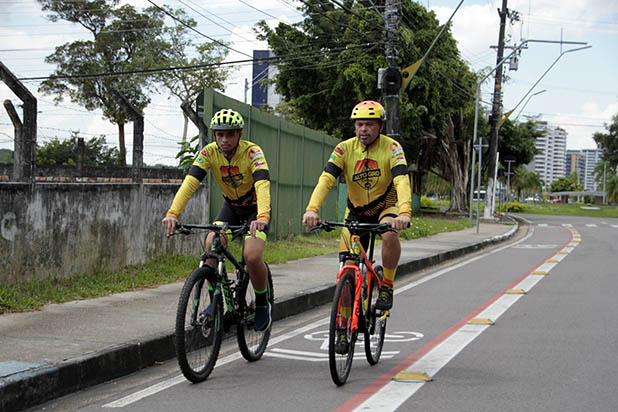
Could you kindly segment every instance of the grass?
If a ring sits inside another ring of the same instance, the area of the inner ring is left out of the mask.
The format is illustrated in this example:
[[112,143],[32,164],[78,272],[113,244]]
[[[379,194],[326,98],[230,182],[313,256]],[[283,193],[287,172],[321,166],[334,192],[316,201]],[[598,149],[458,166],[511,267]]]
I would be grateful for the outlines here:
[[[105,296],[111,294],[154,287],[183,280],[196,266],[200,256],[164,255],[142,265],[133,265],[117,271],[104,270],[91,274],[84,274],[63,278],[54,277],[46,279],[36,279],[16,284],[0,285],[0,313],[20,312],[36,310],[49,303],[59,303]],[[329,233],[319,232],[291,236],[287,239],[269,240],[264,253],[265,261],[270,264],[286,263],[290,260],[337,252],[339,243],[339,231],[334,231]],[[468,226],[466,219],[450,220],[425,217],[414,217],[411,221],[411,227],[399,234],[401,239],[414,239],[442,232],[461,230]],[[230,248],[237,257],[240,247],[237,243]],[[228,266],[229,272],[234,268]]]
[[[581,204],[563,204],[541,203],[526,203],[523,213],[551,215],[574,216],[596,217],[609,218],[618,218],[618,207],[614,206],[591,205]],[[582,207],[598,207],[598,210],[582,209]]]

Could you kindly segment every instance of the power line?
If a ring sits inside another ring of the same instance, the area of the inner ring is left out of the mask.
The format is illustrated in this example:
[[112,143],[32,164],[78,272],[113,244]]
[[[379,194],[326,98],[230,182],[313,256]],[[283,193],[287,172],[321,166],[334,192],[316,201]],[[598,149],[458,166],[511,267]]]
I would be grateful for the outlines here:
[[[174,70],[188,70],[239,64],[240,63],[251,63],[255,61],[277,61],[286,58],[295,59],[323,55],[325,51],[312,51],[304,53],[297,53],[289,55],[267,57],[256,59],[249,59],[226,62],[208,63],[200,64],[196,65],[180,66],[146,69],[115,72],[107,72],[87,74],[67,75],[59,75],[36,77],[29,77],[17,78],[21,81],[35,81],[57,79],[90,78],[110,76],[118,76],[134,74],[146,74]],[[336,48],[328,50],[329,53],[341,51],[350,49],[367,47],[378,43],[374,42],[351,46]]]
[[246,56],[251,58],[251,56],[245,53],[235,49],[209,36],[202,33],[196,29],[185,22],[178,18],[168,11],[163,8],[159,6],[151,0],[146,0],[158,9],[166,14],[173,19],[191,30],[212,41],[230,50]]

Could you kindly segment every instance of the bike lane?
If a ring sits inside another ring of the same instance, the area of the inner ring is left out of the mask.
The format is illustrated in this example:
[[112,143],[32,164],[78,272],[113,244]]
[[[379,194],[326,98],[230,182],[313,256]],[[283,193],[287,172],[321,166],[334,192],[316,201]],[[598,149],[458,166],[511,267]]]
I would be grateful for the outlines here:
[[[461,268],[448,268],[407,286],[409,289],[439,277],[451,280],[462,275],[470,282],[483,282],[487,287],[479,286],[483,289],[495,288],[501,282],[503,287],[496,293],[462,317],[421,347],[339,407],[336,411],[365,410],[395,410],[429,382],[439,378],[436,374],[485,331],[493,327],[500,317],[529,292],[541,281],[570,253],[575,250],[581,239],[579,232],[569,225],[551,227],[541,231],[538,230],[515,244],[502,247],[485,255],[477,262],[464,262]],[[464,287],[458,282],[452,282],[457,284],[447,290],[442,288],[443,296],[461,296],[470,294],[470,288]],[[474,270],[485,273],[481,279],[473,275]],[[438,291],[428,293],[438,297]],[[461,310],[467,305],[458,304]],[[405,294],[405,287],[398,291]],[[506,265],[507,260],[514,264]],[[509,258],[503,258],[508,254]]]
[[[479,306],[481,302],[495,301],[522,278],[522,266],[527,274],[541,268],[540,262],[544,262],[560,248],[559,242],[569,240],[570,232],[561,228],[545,233],[532,234],[517,243],[501,247],[438,271],[407,284],[398,284],[396,288],[395,308],[387,326],[387,336],[382,356],[378,366],[370,367],[365,360],[362,336],[358,341],[352,370],[347,383],[341,388],[336,388],[329,376],[326,342],[329,307],[317,310],[319,318],[313,322],[300,324],[272,337],[263,360],[248,364],[233,348],[236,342],[227,342],[232,351],[222,353],[210,378],[202,384],[192,385],[176,374],[162,382],[160,386],[150,387],[103,405],[104,409],[117,408],[134,411],[166,410],[181,402],[184,407],[200,408],[207,404],[209,409],[214,407],[229,408],[232,398],[236,407],[251,406],[259,399],[259,409],[292,410],[309,408],[323,410],[331,410],[341,404],[341,410],[351,410],[378,392],[379,388],[391,382],[395,375],[422,358],[455,331],[457,326],[479,313],[490,304]],[[521,264],[516,267],[504,267],[500,262],[508,251],[514,252]]]

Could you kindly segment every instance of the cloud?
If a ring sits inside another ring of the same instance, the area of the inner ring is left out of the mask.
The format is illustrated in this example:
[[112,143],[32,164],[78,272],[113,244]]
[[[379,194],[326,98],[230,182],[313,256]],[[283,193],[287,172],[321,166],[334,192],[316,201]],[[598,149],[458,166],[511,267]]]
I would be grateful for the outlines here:
[[[580,105],[580,110],[576,113],[560,113],[551,119],[551,123],[560,126],[568,132],[567,143],[567,149],[578,149],[597,148],[592,135],[597,132],[607,133],[603,124],[608,124],[611,120],[612,116],[618,114],[618,103],[604,105],[600,105],[594,102],[585,102]],[[599,125],[596,127],[592,126]]]

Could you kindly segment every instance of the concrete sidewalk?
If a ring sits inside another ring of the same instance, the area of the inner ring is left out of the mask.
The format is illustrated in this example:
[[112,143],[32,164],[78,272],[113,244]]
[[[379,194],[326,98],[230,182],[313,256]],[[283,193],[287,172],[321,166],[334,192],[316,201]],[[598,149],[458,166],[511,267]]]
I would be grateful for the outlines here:
[[[0,411],[18,411],[93,385],[127,374],[161,361],[175,357],[173,334],[176,309],[182,283],[176,283],[153,289],[123,293],[96,299],[49,305],[37,312],[0,315]],[[332,299],[338,262],[336,253],[271,266],[276,304],[273,316],[275,320],[297,314],[319,305],[329,303]],[[397,275],[399,279],[414,272],[510,238],[516,233],[518,226],[482,222],[478,235],[473,228],[402,242],[402,254]],[[375,255],[381,261],[378,249]]]

